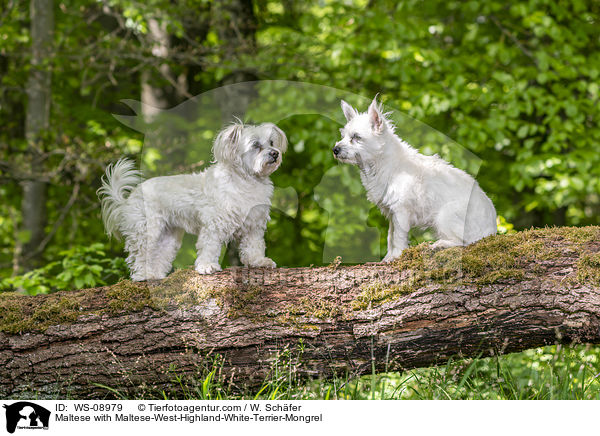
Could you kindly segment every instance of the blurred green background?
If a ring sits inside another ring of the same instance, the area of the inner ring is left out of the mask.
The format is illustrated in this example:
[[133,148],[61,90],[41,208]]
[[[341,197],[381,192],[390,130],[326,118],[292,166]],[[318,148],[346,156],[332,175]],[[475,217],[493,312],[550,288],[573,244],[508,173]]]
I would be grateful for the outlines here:
[[[0,0],[0,291],[20,290],[30,294],[113,283],[127,275],[121,243],[105,236],[96,192],[106,164],[123,156],[135,158],[147,176],[199,170],[208,164],[211,140],[218,129],[235,115],[249,122],[276,121],[289,137],[290,149],[273,180],[283,193],[275,205],[267,235],[268,254],[281,266],[322,265],[338,252],[346,263],[374,260],[384,255],[387,223],[368,202],[354,168],[335,164],[330,151],[343,121],[338,98],[346,98],[362,111],[377,92],[398,126],[398,132],[424,153],[438,153],[475,176],[494,202],[501,219],[500,231],[550,225],[587,225],[600,223],[600,3],[595,0],[384,1],[152,0],[143,2],[124,0]],[[188,236],[175,265],[180,268],[193,262],[193,238]],[[224,265],[237,263],[234,250],[222,253]],[[415,233],[413,242],[429,237]]]

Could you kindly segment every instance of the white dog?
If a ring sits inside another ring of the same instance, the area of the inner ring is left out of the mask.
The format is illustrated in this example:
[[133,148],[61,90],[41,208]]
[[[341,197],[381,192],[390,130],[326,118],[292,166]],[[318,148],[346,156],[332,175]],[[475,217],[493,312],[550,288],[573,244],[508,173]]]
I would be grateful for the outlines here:
[[220,271],[219,256],[223,244],[235,239],[239,242],[240,258],[245,266],[275,268],[275,263],[265,256],[264,234],[269,216],[273,186],[268,176],[279,167],[288,139],[279,128],[270,123],[255,126],[238,123],[225,128],[214,140],[213,152],[216,163],[201,173],[150,178],[139,185],[141,178],[132,161],[123,158],[107,168],[106,178],[98,192],[102,199],[102,214],[107,234],[125,237],[125,247],[132,280],[163,279],[169,272],[185,232],[198,235],[195,268],[201,275]]
[[434,228],[439,240],[431,247],[440,248],[470,244],[486,236],[495,234],[497,230],[495,209],[491,201],[472,177],[463,171],[454,167],[437,156],[422,155],[394,133],[394,126],[385,116],[375,98],[369,107],[367,113],[359,113],[342,99],[340,104],[348,123],[341,129],[342,139],[333,147],[333,155],[340,161],[359,166],[362,182],[366,189],[369,200],[376,204],[389,221],[388,251],[382,262],[389,262],[399,257],[404,249],[408,247],[408,232],[413,226]]

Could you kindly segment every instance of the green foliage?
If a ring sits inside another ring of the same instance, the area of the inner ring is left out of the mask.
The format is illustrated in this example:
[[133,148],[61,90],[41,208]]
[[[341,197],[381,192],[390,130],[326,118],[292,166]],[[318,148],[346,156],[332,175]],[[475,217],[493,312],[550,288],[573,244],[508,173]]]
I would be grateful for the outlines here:
[[[272,65],[269,76],[311,81],[350,90],[370,96],[380,91],[385,103],[433,126],[448,135],[484,160],[478,179],[486,191],[491,192],[498,208],[507,219],[521,226],[550,224],[558,218],[567,223],[580,224],[597,222],[600,161],[597,146],[600,135],[597,79],[600,73],[600,55],[597,34],[599,7],[596,2],[557,3],[550,0],[510,3],[495,1],[409,1],[399,2],[371,2],[366,7],[361,3],[328,2],[324,5],[299,8],[301,16],[295,28],[267,28],[259,33],[263,53],[242,62],[257,65]],[[264,64],[267,57],[279,61]],[[290,58],[290,46],[295,54]]]
[[515,233],[514,226],[514,225],[506,221],[505,217],[501,216],[503,215],[498,215],[497,220],[498,235],[499,234],[510,234]]
[[127,275],[128,271],[124,259],[120,257],[110,258],[106,257],[105,245],[101,243],[95,243],[88,246],[76,246],[58,253],[62,260],[51,262],[42,267],[28,272],[24,274],[3,279],[0,283],[0,291],[20,290],[30,295],[43,294],[58,290],[80,289],[86,287],[92,287],[114,283],[121,277]]

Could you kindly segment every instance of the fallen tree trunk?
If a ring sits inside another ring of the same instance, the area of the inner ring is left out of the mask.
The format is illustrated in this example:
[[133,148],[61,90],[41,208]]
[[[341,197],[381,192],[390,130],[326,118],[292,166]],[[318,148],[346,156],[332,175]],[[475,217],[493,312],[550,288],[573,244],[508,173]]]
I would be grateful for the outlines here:
[[401,259],[393,265],[376,264],[269,270],[234,268],[209,276],[201,276],[190,270],[179,270],[163,281],[137,284],[125,281],[113,286],[29,297],[13,294],[0,294],[0,397],[43,396],[100,397],[108,395],[102,384],[124,392],[164,388],[177,376],[193,375],[218,360],[221,373],[237,385],[260,385],[284,351],[299,374],[327,377],[335,373],[364,374],[373,371],[392,371],[445,363],[449,358],[506,353],[554,343],[600,342],[600,227],[543,229],[487,238],[472,246],[432,252],[425,244],[406,250]]

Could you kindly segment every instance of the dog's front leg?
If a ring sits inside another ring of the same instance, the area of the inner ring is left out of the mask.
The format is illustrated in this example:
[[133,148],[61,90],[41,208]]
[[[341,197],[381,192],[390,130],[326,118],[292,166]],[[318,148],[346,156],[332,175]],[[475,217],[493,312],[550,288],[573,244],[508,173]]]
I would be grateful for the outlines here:
[[239,240],[240,260],[245,266],[252,267],[258,267],[275,268],[276,264],[273,260],[265,256],[264,228],[256,227],[252,227],[244,230]]
[[399,257],[404,249],[408,247],[408,233],[410,229],[408,216],[402,212],[397,212],[392,214],[389,224],[388,237],[388,251],[382,262],[386,263],[391,262]]
[[393,252],[393,238],[394,230],[393,219],[389,219],[389,225],[387,239],[387,251],[388,253]]
[[196,246],[197,254],[197,258],[195,262],[195,270],[201,274],[209,274],[223,270],[219,264],[219,257],[225,238],[222,237],[219,232],[214,229],[210,229],[203,227],[199,234]]

